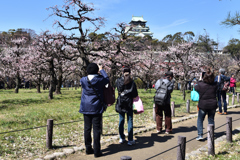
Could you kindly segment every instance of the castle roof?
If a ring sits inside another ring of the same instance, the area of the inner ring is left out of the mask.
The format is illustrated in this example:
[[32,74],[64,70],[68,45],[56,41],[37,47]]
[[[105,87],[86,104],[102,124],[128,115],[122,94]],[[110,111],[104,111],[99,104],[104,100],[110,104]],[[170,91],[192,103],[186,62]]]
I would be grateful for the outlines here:
[[143,16],[132,16],[132,20],[130,21],[135,21],[135,22],[139,21],[143,22],[147,22],[147,21],[143,19]]

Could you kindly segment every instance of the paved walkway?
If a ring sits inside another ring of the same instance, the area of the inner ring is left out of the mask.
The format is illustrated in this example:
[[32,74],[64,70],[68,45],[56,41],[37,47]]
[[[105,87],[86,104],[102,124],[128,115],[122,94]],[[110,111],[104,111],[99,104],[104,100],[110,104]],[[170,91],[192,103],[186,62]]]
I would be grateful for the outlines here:
[[[115,142],[109,145],[102,146],[103,156],[96,159],[103,160],[120,160],[121,157],[126,155],[132,157],[133,160],[175,160],[177,156],[177,149],[176,147],[178,139],[178,136],[187,136],[186,153],[189,153],[196,150],[202,146],[207,144],[207,140],[200,142],[195,140],[197,133],[197,128],[196,126],[197,122],[197,118],[193,118],[179,123],[173,124],[173,130],[174,134],[166,135],[164,133],[160,134],[156,134],[155,130],[151,131],[141,134],[135,136],[136,145],[132,146],[128,146],[127,144],[118,144],[118,141]],[[215,137],[219,137],[225,135],[226,129],[225,122],[226,124],[226,117],[232,117],[233,123],[233,129],[240,127],[240,108],[234,108],[228,110],[228,115],[220,115],[216,114],[215,119],[215,127],[216,125],[215,133]],[[87,160],[94,159],[94,155],[85,155],[85,153],[76,154],[70,155],[65,159],[69,160]],[[207,116],[204,122],[204,132],[207,132]],[[203,135],[206,139],[207,134]]]

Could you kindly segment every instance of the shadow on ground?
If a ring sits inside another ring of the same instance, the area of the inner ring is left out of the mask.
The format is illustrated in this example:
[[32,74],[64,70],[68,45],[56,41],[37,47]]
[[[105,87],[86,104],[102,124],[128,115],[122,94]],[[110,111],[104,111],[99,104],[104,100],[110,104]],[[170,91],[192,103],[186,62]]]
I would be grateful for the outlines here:
[[[102,150],[103,154],[103,156],[105,156],[117,153],[123,151],[128,151],[142,149],[146,148],[151,147],[153,146],[155,142],[166,142],[174,137],[172,134],[166,135],[162,133],[158,134],[156,133],[152,133],[151,136],[135,136],[135,138],[136,144],[132,146],[128,146],[127,143],[127,142],[123,144],[111,144],[106,148]],[[184,133],[185,132],[189,132],[197,130],[198,129],[194,126],[190,127],[181,127],[174,129],[173,130],[173,134],[176,133],[180,133],[180,132]]]

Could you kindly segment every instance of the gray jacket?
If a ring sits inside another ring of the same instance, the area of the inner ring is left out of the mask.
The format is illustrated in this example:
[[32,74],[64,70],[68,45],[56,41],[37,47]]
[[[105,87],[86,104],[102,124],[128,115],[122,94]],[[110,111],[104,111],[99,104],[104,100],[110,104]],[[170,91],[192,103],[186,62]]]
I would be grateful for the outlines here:
[[[172,81],[168,87],[168,92],[169,96],[167,98],[167,103],[170,104],[170,100],[172,91],[173,91],[174,84]],[[155,83],[155,87],[153,87],[157,90],[160,86],[161,84],[160,83],[160,79]],[[164,83],[168,83],[170,81],[166,78],[164,78],[163,81]]]

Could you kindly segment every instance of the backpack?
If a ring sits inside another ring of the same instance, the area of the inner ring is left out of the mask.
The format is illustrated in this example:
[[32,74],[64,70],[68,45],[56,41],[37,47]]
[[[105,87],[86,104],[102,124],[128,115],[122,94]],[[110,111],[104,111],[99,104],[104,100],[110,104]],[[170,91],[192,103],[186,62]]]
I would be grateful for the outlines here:
[[229,81],[225,81],[221,75],[221,80],[219,83],[219,77],[218,80],[218,91],[227,91],[229,87]]
[[118,96],[117,101],[115,108],[116,112],[129,112],[127,111],[131,108],[132,110],[133,99],[130,94],[131,94],[133,89],[133,85],[134,81],[132,81],[132,84],[130,89],[124,89],[121,93],[119,90],[119,83],[117,83],[118,92]]
[[161,106],[166,104],[166,100],[167,100],[169,94],[168,93],[168,87],[171,83],[172,82],[164,83],[162,78],[161,80],[160,78],[160,85],[157,89],[156,91],[156,95],[154,96],[154,100],[156,104],[161,105]]

